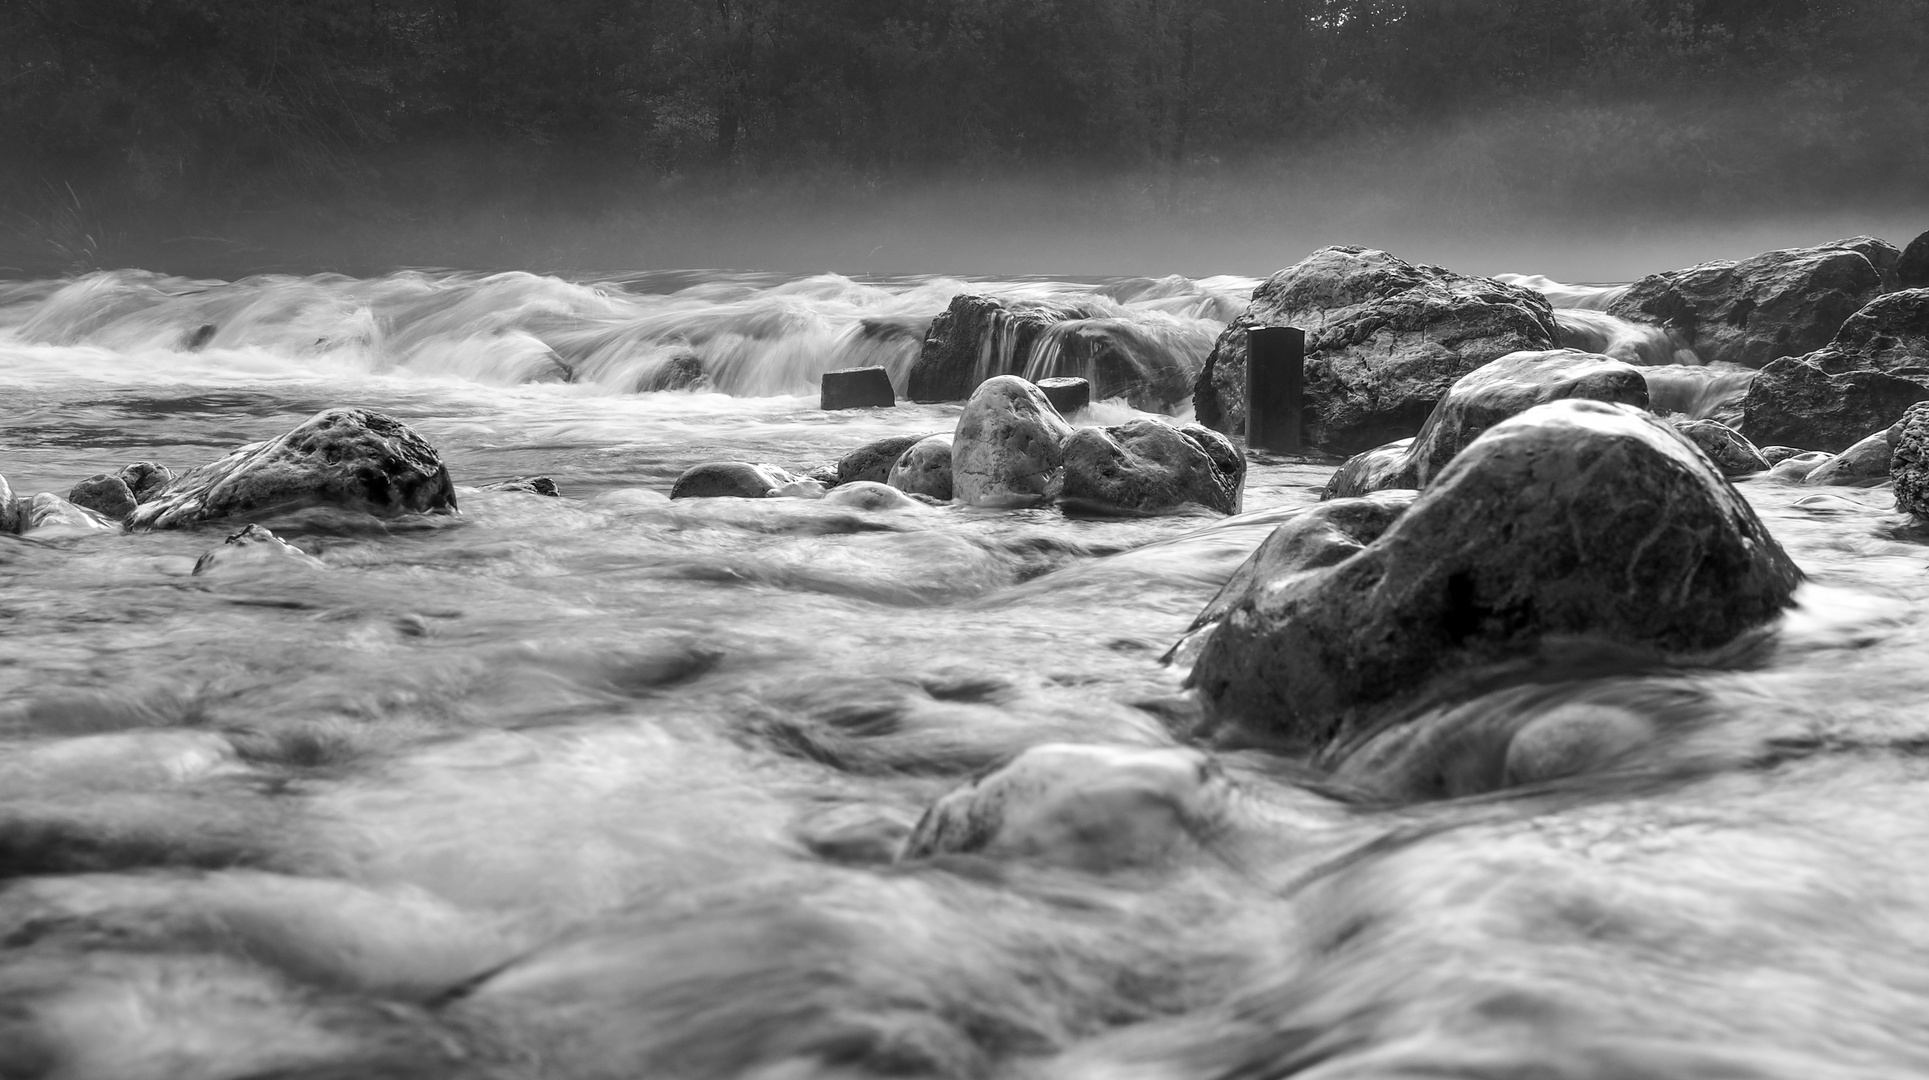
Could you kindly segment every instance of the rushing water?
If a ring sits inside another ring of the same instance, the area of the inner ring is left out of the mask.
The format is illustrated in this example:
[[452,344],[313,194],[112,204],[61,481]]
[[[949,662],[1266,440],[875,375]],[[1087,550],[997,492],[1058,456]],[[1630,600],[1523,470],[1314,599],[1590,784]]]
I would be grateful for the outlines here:
[[[883,434],[948,431],[955,405],[822,414],[810,393],[818,371],[881,362],[900,379],[924,326],[966,282],[685,274],[573,283],[524,275],[186,281],[126,273],[6,286],[0,297],[0,470],[18,491],[55,490],[138,458],[192,466],[335,405],[367,405],[401,417],[438,446],[460,488],[460,517],[388,524],[313,512],[271,523],[322,560],[320,569],[191,568],[222,531],[0,537],[0,1077],[356,1077],[1891,1077],[1929,1070],[1929,783],[1924,547],[1881,491],[1739,484],[1810,578],[1772,641],[1737,668],[1593,676],[1493,697],[1430,718],[1429,769],[1316,776],[1294,763],[1180,748],[1167,729],[1195,708],[1160,657],[1269,529],[1314,499],[1331,468],[1264,458],[1252,467],[1243,516],[1081,521],[1052,511],[864,510],[798,499],[665,501],[685,465],[716,457],[810,466]],[[1079,297],[1191,367],[1253,281],[970,282],[1001,295]],[[1584,778],[1494,791],[1493,731],[1583,706],[1634,717],[1627,751]],[[999,783],[1057,794],[969,855],[905,845],[925,809],[979,774],[1038,747]],[[634,393],[672,356],[697,358],[706,390]],[[556,477],[563,500],[476,487],[530,473]],[[1131,411],[1113,401],[1077,419],[1113,423]]]

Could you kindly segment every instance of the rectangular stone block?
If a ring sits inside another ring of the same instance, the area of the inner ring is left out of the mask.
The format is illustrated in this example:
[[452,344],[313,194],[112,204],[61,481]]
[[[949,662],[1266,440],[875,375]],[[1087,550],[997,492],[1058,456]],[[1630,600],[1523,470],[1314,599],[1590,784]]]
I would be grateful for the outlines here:
[[821,384],[820,409],[833,410],[875,407],[892,407],[895,403],[895,396],[886,369],[880,366],[873,366],[829,371],[824,373]]
[[1248,447],[1295,454],[1303,450],[1304,331],[1294,326],[1254,327],[1248,331],[1248,368],[1246,414],[1246,438]]

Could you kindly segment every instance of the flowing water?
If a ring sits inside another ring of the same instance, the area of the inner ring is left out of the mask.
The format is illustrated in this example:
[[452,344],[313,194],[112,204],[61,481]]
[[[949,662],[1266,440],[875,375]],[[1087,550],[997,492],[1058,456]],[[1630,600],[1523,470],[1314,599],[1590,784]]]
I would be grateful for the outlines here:
[[[1809,579],[1766,644],[1720,670],[1601,673],[1493,695],[1416,721],[1432,740],[1397,769],[1357,766],[1322,775],[1294,762],[1185,748],[1170,733],[1197,709],[1161,656],[1268,530],[1314,500],[1331,467],[1263,457],[1251,468],[1244,515],[1091,521],[1047,511],[866,510],[800,499],[666,501],[669,482],[691,462],[722,457],[807,467],[885,434],[949,431],[956,405],[823,414],[814,407],[817,372],[880,362],[901,382],[923,328],[956,291],[1078,299],[1148,351],[1136,361],[1194,368],[1252,280],[1064,282],[661,274],[576,282],[522,275],[191,281],[120,272],[0,291],[0,474],[29,494],[144,458],[189,467],[341,404],[398,415],[438,446],[459,487],[460,516],[388,523],[314,511],[269,522],[323,565],[190,571],[222,529],[124,535],[59,529],[0,539],[0,1077],[128,1077],[1889,1077],[1929,1072],[1929,735],[1925,548],[1883,491],[1739,483]],[[1572,708],[1614,709],[1628,738],[1588,775],[1509,789],[1495,780],[1494,747],[1539,715]],[[947,847],[916,826],[928,806],[1017,757],[978,789],[1010,797],[985,836]],[[678,357],[693,357],[708,382],[694,390],[636,392]],[[565,498],[478,490],[491,480],[552,475]],[[1113,400],[1076,419],[1117,423],[1133,410]]]

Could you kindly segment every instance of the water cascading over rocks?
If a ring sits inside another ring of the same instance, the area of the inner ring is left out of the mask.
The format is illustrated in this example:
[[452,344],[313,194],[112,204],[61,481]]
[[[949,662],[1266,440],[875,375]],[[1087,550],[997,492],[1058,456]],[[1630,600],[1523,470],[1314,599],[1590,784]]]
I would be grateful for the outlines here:
[[1305,439],[1310,445],[1334,452],[1355,453],[1416,433],[1456,379],[1510,352],[1556,349],[1560,337],[1549,303],[1537,292],[1491,279],[1460,275],[1434,266],[1414,265],[1385,252],[1355,247],[1328,247],[1275,274],[1255,290],[1249,308],[1222,332],[1194,385],[1194,411],[1201,422],[1227,434],[1244,431],[1248,330],[1255,326],[1292,325],[1305,329]]
[[1576,651],[1595,659],[1615,653],[1645,663],[1700,662],[1768,623],[1788,604],[1801,575],[1750,508],[1700,451],[1666,424],[1633,407],[1585,401],[1544,404],[1496,425],[1462,451],[1403,514],[1355,551],[1348,545],[1315,545],[1316,558],[1298,562],[1261,547],[1253,572],[1239,572],[1206,611],[1218,614],[1189,677],[1210,711],[1198,734],[1225,745],[1255,744],[1312,756],[1339,752],[1410,702],[1500,665],[1540,663]]

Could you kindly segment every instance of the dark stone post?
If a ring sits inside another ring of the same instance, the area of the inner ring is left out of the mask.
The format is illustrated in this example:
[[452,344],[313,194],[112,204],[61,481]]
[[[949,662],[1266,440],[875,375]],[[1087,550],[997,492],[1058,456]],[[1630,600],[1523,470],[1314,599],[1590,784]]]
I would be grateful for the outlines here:
[[1251,327],[1248,332],[1248,370],[1246,404],[1246,439],[1249,447],[1285,453],[1301,453],[1303,432],[1303,375],[1305,335],[1300,327]]

